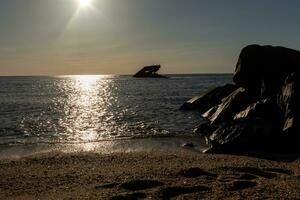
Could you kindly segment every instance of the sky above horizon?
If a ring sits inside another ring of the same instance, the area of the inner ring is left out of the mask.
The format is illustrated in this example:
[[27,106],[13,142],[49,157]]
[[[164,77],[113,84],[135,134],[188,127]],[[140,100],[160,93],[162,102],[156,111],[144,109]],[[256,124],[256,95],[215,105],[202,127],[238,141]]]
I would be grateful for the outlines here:
[[84,74],[132,74],[144,65],[159,64],[163,66],[161,73],[232,73],[240,51],[247,44],[268,44],[300,49],[300,28],[299,24],[300,14],[300,1],[296,0],[250,0],[228,0],[224,1],[208,0],[93,0],[90,6],[85,7],[79,6],[78,0],[0,0],[0,75],[61,75]]

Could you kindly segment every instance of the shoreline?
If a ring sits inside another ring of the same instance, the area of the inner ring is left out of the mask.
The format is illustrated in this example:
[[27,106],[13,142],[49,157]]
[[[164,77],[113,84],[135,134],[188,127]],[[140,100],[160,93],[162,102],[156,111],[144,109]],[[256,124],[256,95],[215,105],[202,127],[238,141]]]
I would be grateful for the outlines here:
[[84,153],[50,153],[30,156],[18,159],[0,159],[0,199],[178,199],[242,199],[264,199],[268,198],[277,199],[291,198],[292,199],[300,199],[300,178],[299,159],[292,162],[281,162],[244,156],[204,154],[183,149],[179,150],[155,151],[146,151],[122,153],[99,154],[90,152]]
[[[127,138],[110,139],[106,140],[92,142],[66,143],[31,143],[27,144],[5,145],[0,145],[0,159],[19,158],[28,157],[28,156],[51,153],[95,153],[106,154],[127,152],[147,152],[155,150],[170,151],[174,151],[184,149],[188,149],[192,151],[201,152],[206,148],[205,142],[200,136],[190,135],[182,135],[180,136],[163,136]],[[191,148],[187,147],[183,147],[184,144],[191,144],[191,143],[195,146]]]

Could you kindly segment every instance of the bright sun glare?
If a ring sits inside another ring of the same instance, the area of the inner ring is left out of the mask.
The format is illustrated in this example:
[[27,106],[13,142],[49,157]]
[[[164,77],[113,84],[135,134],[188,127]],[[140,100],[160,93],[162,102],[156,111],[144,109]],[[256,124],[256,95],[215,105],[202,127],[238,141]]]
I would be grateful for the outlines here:
[[92,2],[92,0],[78,0],[80,8],[81,7],[87,7],[91,6]]

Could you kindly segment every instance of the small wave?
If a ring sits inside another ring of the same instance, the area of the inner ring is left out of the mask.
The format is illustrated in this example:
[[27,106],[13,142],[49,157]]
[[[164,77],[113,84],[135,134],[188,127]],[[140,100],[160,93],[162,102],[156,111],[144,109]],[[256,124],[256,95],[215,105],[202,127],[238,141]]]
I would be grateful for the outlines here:
[[0,143],[0,146],[17,146],[36,145],[42,144],[51,145],[64,145],[62,144],[69,145],[76,145],[83,144],[96,143],[114,141],[132,140],[143,139],[147,139],[147,138],[151,139],[168,138],[172,137],[173,138],[192,137],[197,136],[194,134],[173,134],[169,133],[170,134],[145,135],[141,135],[129,136],[121,136],[106,138],[94,140],[84,141],[66,141],[62,140],[46,141],[25,141],[27,140],[21,141],[16,141],[12,142]]
[[0,85],[6,85],[1,88],[0,99],[0,146],[14,146],[42,144],[81,144],[106,141],[131,139],[173,137],[190,134],[201,118],[197,112],[182,112],[178,110],[181,104],[190,97],[209,87],[228,82],[230,75],[174,75],[175,79],[155,80],[134,79],[129,76],[113,76],[107,77],[103,76],[49,77],[14,77],[0,78]]

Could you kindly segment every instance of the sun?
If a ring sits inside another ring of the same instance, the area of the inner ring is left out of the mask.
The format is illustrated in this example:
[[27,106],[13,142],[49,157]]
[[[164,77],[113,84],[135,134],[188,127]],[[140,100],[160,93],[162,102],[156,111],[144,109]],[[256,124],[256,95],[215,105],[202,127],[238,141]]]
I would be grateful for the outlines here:
[[92,3],[93,0],[77,0],[79,4],[79,6],[84,8],[85,7],[90,7]]

